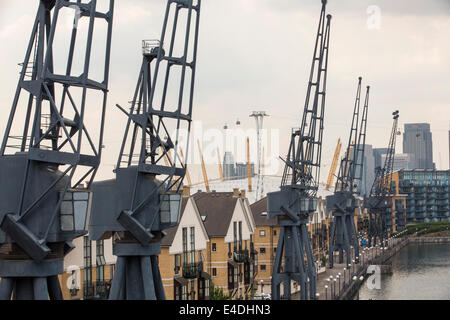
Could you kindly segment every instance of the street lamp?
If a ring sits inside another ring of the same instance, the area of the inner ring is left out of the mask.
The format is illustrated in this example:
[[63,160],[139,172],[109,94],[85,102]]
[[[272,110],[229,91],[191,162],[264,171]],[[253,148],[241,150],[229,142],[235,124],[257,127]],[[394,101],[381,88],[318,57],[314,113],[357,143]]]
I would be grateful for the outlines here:
[[333,279],[334,283],[333,288],[333,293],[335,299],[336,297],[336,285],[337,279],[335,278]]
[[340,279],[341,277],[341,272],[340,274],[339,272],[337,277],[339,281],[339,295],[341,291]]
[[[328,285],[325,285],[326,295],[325,296],[325,300],[327,300],[327,293]],[[327,280],[329,280],[328,278]]]
[[346,272],[347,268],[345,266],[343,270],[344,272],[344,289],[346,285]]
[[320,296],[320,294],[318,293],[316,293],[316,300],[319,300]]

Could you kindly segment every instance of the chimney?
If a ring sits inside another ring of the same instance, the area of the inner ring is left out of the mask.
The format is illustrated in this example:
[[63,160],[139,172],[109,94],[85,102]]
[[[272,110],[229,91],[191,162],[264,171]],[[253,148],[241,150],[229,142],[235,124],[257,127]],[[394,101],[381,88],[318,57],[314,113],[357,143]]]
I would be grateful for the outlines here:
[[240,196],[240,192],[238,188],[234,188],[233,191],[233,196],[235,197],[239,197]]
[[244,200],[246,197],[246,190],[244,189],[242,190],[241,191],[241,196]]
[[182,191],[182,195],[185,197],[190,197],[190,187],[188,186],[183,186]]

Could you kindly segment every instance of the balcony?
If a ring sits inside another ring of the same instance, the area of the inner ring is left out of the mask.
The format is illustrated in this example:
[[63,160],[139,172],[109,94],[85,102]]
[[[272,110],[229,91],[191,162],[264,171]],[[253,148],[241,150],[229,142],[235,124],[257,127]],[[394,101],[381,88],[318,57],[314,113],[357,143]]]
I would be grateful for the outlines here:
[[250,262],[249,261],[249,251],[247,250],[239,250],[235,252],[234,251],[233,257],[235,262],[240,263]]
[[111,286],[111,280],[107,280],[109,281],[101,281],[89,283],[85,282],[84,285],[84,299],[87,300],[104,300],[108,299],[109,293]]
[[183,277],[187,279],[195,279],[200,277],[201,273],[203,270],[203,262],[194,262],[196,263],[183,264]]

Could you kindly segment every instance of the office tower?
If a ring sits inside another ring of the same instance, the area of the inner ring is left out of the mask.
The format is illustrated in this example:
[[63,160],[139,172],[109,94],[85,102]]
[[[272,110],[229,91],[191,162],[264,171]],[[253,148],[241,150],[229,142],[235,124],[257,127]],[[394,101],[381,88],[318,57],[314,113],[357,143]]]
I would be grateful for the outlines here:
[[430,130],[430,124],[424,123],[413,123],[411,124],[405,124],[405,128],[403,142],[403,153],[413,154],[415,158],[415,162],[414,169],[433,169],[434,167],[433,163],[432,144],[432,134]]
[[374,164],[375,168],[380,167],[382,167],[384,163],[382,161],[382,156],[383,154],[387,154],[388,148],[374,148],[373,151],[374,160]]

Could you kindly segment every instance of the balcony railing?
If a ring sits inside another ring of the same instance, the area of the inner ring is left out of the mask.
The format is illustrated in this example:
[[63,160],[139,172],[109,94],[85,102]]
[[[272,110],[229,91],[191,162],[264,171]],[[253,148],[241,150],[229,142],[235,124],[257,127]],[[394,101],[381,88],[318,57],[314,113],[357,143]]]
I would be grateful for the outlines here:
[[107,280],[109,281],[101,281],[89,283],[85,282],[84,285],[84,299],[87,300],[104,300],[108,299],[109,293],[111,286],[111,280]]
[[235,252],[234,251],[233,258],[234,256],[234,261],[238,263],[244,263],[249,261],[249,251],[247,250],[239,250]]
[[193,263],[183,264],[183,277],[187,279],[195,279],[200,277],[203,270],[203,262],[197,262]]

